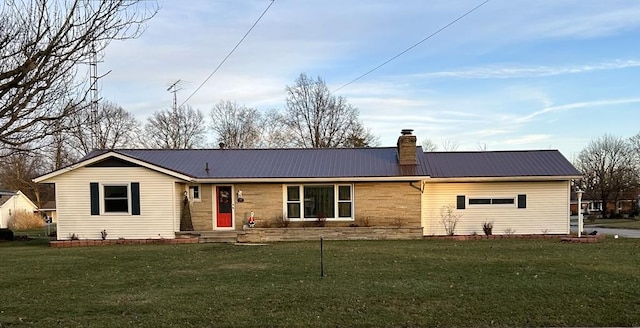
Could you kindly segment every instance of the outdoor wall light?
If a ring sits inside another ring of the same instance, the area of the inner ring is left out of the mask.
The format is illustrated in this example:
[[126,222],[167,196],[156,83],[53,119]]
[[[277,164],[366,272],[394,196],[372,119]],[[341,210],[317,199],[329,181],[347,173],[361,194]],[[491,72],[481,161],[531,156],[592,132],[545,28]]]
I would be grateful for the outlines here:
[[237,193],[237,202],[244,202],[244,200],[242,190],[238,190]]

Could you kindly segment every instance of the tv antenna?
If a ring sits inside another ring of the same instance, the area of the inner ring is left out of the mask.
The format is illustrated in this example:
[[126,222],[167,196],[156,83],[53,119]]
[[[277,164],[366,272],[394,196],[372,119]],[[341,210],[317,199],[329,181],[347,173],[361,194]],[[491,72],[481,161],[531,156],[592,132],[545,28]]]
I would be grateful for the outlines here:
[[173,93],[173,109],[174,111],[177,110],[177,92],[183,88],[180,87],[180,83],[182,82],[179,78],[177,81],[170,85],[167,89],[168,92]]

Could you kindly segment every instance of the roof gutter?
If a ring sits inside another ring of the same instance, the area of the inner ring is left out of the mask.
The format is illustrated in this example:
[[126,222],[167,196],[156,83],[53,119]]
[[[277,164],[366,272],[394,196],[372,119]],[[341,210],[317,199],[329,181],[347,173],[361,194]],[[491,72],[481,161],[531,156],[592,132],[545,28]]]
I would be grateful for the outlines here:
[[519,182],[552,181],[564,181],[576,179],[581,179],[583,176],[577,175],[575,176],[520,176],[498,177],[461,177],[439,178],[434,178],[428,179],[427,183],[452,182]]
[[409,176],[407,177],[401,176],[395,177],[330,177],[308,178],[194,178],[192,182],[199,183],[279,183],[310,183],[333,182],[415,182],[424,180],[430,178],[427,176]]

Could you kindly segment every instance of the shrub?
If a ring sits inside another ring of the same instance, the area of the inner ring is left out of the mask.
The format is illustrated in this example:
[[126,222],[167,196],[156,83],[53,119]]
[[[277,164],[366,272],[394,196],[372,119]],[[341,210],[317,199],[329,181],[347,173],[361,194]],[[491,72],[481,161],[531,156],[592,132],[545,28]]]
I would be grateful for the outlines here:
[[459,220],[462,215],[458,214],[455,214],[455,206],[451,204],[444,206],[440,209],[440,213],[441,219],[440,221],[443,226],[445,230],[446,234],[451,236],[455,234],[456,227]]
[[21,211],[17,211],[9,218],[8,227],[13,230],[21,230],[39,228],[44,227],[45,223],[41,216],[37,214],[26,212]]
[[13,241],[14,239],[14,234],[12,230],[4,228],[0,228],[0,240],[4,240]]
[[326,223],[326,214],[323,212],[319,212],[321,213],[318,213],[317,221],[316,222],[319,227],[325,227]]
[[286,219],[282,216],[276,216],[273,220],[274,225],[277,227],[283,228],[287,228],[289,225],[290,221]]
[[256,224],[256,226],[259,226],[263,228],[271,228],[273,223],[273,222],[266,220],[264,220],[260,225]]
[[493,221],[489,222],[490,221],[484,221],[482,224],[482,228],[486,236],[492,235],[493,223]]
[[370,226],[370,220],[369,216],[365,216],[363,217],[358,217],[356,220],[356,222],[357,226],[368,227]]

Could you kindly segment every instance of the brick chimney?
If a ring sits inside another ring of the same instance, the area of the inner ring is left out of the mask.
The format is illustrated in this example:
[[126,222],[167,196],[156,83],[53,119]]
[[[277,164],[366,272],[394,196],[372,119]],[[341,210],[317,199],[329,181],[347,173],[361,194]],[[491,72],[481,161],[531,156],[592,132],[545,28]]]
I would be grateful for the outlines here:
[[417,165],[416,148],[416,143],[417,139],[416,136],[412,135],[413,129],[403,129],[397,143],[398,161],[400,165]]

